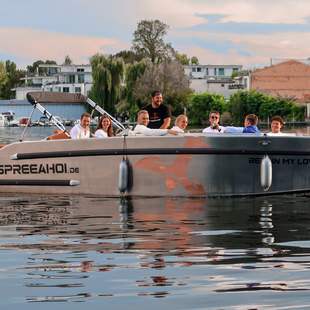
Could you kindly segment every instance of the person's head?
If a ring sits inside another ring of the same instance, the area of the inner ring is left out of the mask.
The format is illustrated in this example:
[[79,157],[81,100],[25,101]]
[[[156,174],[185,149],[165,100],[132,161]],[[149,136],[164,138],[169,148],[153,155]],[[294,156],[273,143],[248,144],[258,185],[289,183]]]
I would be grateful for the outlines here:
[[89,113],[86,112],[82,114],[80,118],[80,126],[86,129],[87,128],[89,128],[91,120],[91,117]]
[[215,126],[214,125],[218,126],[220,119],[220,113],[217,111],[211,111],[209,114],[209,121],[211,126]]
[[272,116],[271,123],[271,129],[272,133],[280,133],[282,128],[284,125],[284,121],[281,116],[274,116],[273,118]]
[[158,108],[161,104],[163,100],[163,97],[161,92],[157,90],[155,91],[153,91],[151,95],[152,105],[153,108]]
[[149,116],[148,111],[144,110],[140,110],[138,113],[137,120],[137,122],[140,126],[141,125],[147,126],[149,122]]
[[254,114],[248,114],[245,118],[244,123],[244,127],[252,126],[256,126],[258,123],[258,117]]
[[111,120],[106,114],[102,115],[98,123],[98,125],[97,129],[101,129],[105,131],[108,135],[109,137],[114,135],[113,134],[112,122]]
[[188,124],[188,117],[185,115],[182,114],[178,116],[175,121],[175,126],[179,127],[180,129],[185,130]]

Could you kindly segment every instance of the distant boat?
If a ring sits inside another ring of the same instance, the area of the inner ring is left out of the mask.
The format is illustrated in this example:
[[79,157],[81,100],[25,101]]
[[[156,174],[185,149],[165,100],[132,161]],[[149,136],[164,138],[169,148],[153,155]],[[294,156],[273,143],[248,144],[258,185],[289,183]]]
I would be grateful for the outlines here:
[[0,127],[7,127],[9,124],[8,120],[6,116],[2,114],[0,114]]

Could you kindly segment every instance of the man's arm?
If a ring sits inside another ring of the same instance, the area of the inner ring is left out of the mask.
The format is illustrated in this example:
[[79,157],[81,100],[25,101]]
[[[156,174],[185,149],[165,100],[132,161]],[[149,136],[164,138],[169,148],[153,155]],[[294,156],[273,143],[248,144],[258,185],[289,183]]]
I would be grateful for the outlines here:
[[171,121],[171,117],[166,117],[164,120],[164,121],[161,127],[159,128],[162,129],[168,129],[168,128],[170,125]]

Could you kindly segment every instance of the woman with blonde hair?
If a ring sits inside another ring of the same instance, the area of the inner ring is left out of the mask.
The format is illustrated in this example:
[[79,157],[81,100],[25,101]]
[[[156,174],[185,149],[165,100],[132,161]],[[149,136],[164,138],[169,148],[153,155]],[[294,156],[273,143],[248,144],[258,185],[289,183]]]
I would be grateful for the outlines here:
[[96,128],[95,134],[95,138],[103,138],[110,137],[114,136],[111,119],[106,115],[102,115],[98,123],[97,130]]
[[186,115],[182,114],[176,118],[174,127],[171,130],[177,131],[179,133],[184,133],[184,131],[186,128],[188,124],[188,117]]

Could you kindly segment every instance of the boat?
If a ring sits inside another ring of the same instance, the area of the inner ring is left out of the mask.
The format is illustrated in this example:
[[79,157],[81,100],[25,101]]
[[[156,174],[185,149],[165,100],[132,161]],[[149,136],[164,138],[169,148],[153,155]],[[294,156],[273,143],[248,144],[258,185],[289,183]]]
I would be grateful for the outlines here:
[[[88,139],[78,140],[64,139],[16,142],[0,148],[0,192],[55,194],[85,194],[112,197],[126,196],[206,197],[214,197],[260,195],[310,191],[310,136],[274,136],[246,134],[235,134],[208,135],[197,133],[191,133],[175,136],[149,137],[126,135],[129,131],[125,130],[122,135],[105,139]],[[45,115],[52,119],[45,110]]]

